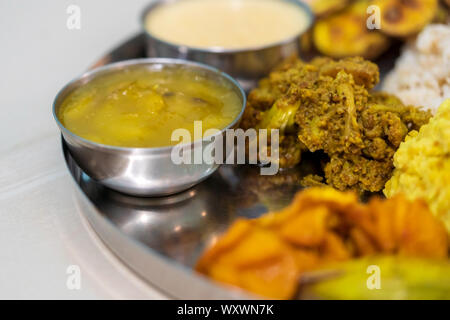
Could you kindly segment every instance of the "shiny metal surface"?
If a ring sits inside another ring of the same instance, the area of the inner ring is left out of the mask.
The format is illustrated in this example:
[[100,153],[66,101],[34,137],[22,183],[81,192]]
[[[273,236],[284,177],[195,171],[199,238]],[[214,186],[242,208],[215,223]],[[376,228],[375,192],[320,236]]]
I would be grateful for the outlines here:
[[[140,196],[158,196],[172,194],[185,190],[205,179],[215,171],[219,165],[215,163],[189,164],[175,164],[171,158],[173,147],[153,148],[127,148],[104,145],[84,139],[72,133],[62,125],[57,116],[59,108],[66,97],[77,88],[97,77],[112,72],[132,67],[139,67],[155,69],[160,69],[166,67],[180,67],[193,69],[212,77],[223,79],[229,83],[241,99],[242,106],[241,111],[235,120],[220,132],[225,137],[225,130],[229,128],[235,128],[238,124],[245,108],[246,100],[245,94],[237,82],[227,75],[214,68],[200,64],[181,60],[157,58],[159,59],[138,59],[115,63],[98,68],[83,75],[79,78],[71,82],[58,93],[53,106],[53,114],[72,155],[82,169],[93,179],[115,190],[128,194]],[[188,147],[192,154],[197,150],[202,150],[215,143],[215,139],[193,141]],[[232,148],[224,148],[231,153]],[[227,152],[223,156],[228,157]]]
[[238,80],[244,88],[247,91],[256,85],[257,80],[266,75],[282,60],[294,54],[299,54],[301,50],[300,45],[300,37],[313,24],[314,16],[309,7],[303,2],[296,0],[282,0],[295,4],[305,11],[309,17],[308,25],[303,32],[292,38],[271,45],[254,48],[232,50],[216,48],[207,49],[184,46],[173,44],[159,39],[147,32],[145,25],[145,21],[147,14],[158,6],[177,1],[178,0],[158,0],[153,2],[142,12],[141,21],[143,30],[146,35],[147,45],[147,56],[152,57],[166,57],[179,58],[204,63],[215,67],[229,74]]
[[156,198],[143,198],[129,196],[112,190],[95,181],[82,171],[72,156],[63,138],[63,150],[66,162],[75,182],[75,193],[81,211],[106,245],[126,264],[142,277],[171,296],[182,299],[247,299],[253,296],[234,288],[231,290],[212,281],[193,271],[196,261],[204,249],[213,243],[234,220],[241,217],[256,217],[264,212],[281,208],[290,202],[293,195],[299,188],[295,182],[301,170],[283,172],[278,176],[259,176],[259,168],[250,166],[221,166],[210,178],[188,190],[171,196]]
[[288,204],[299,187],[291,182],[294,172],[283,172],[279,177],[259,176],[259,168],[251,166],[222,166],[210,178],[186,191],[165,197],[146,198],[129,196],[106,187],[90,178],[80,169],[63,141],[66,154],[66,159],[79,186],[97,209],[125,234],[163,255],[172,259],[185,266],[192,268],[203,249],[213,243],[222,232],[236,219],[240,217],[256,217],[270,209],[274,210],[283,207]]

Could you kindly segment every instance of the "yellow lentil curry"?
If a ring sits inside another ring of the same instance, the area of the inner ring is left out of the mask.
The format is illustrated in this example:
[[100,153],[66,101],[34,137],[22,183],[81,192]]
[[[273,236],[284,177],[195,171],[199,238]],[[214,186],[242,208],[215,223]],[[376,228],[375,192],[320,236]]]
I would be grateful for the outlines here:
[[58,112],[58,117],[62,124],[70,131],[88,140],[107,145],[123,147],[162,147],[176,144],[180,141],[172,141],[172,132],[177,129],[187,129],[194,138],[194,121],[202,121],[202,132],[211,129],[223,129],[233,122],[241,110],[242,102],[238,94],[227,81],[214,78],[206,73],[183,67],[166,67],[160,70],[154,70],[144,67],[137,66],[99,76],[71,93],[63,102]]

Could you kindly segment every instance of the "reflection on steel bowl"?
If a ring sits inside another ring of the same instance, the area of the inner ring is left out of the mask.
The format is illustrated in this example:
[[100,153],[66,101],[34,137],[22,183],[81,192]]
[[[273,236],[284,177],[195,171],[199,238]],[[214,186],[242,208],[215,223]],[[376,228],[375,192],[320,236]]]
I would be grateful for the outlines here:
[[[300,52],[300,36],[309,28],[313,21],[313,15],[308,6],[298,0],[248,0],[230,1],[192,0],[184,1],[160,0],[152,3],[144,12],[142,16],[142,24],[147,36],[147,55],[151,57],[166,57],[181,58],[208,64],[218,68],[236,78],[247,91],[256,84],[256,80],[264,76],[284,58]],[[188,38],[189,32],[197,36]],[[230,42],[233,37],[235,42]]]

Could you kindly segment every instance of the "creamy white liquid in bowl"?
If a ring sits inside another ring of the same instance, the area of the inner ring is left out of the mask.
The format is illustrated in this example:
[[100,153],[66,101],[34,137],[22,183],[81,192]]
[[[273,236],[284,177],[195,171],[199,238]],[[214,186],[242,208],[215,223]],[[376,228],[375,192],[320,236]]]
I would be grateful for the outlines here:
[[204,49],[209,48],[238,49],[257,48],[285,41],[293,38],[301,33],[308,27],[310,20],[308,13],[296,4],[280,0],[181,0],[176,2],[162,5],[151,11],[145,19],[146,28],[149,33],[158,39],[175,44]]

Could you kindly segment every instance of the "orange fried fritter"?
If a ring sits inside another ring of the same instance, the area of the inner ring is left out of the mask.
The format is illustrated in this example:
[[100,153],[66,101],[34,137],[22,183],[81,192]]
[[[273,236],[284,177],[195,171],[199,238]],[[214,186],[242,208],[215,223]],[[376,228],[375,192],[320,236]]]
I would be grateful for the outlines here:
[[[392,172],[394,168],[391,160],[375,159],[370,160],[361,156],[354,156],[350,155],[345,157],[339,156],[332,156],[329,162],[325,165],[324,170],[326,178],[326,182],[339,190],[344,190],[350,187],[359,191],[364,190],[372,192],[376,192],[382,189],[385,185],[386,181],[390,179]],[[384,148],[381,152],[382,157],[386,154]]]
[[249,220],[240,219],[210,248],[201,256],[195,269],[215,280],[245,289],[259,295],[270,298],[283,299],[292,298],[298,289],[299,281],[303,272],[319,269],[328,264],[374,254],[383,254],[440,259],[446,259],[448,254],[448,236],[442,223],[432,215],[425,203],[419,200],[411,202],[401,195],[385,200],[374,198],[367,204],[358,203],[356,194],[352,192],[343,193],[330,188],[311,188],[297,194],[293,202],[287,207],[277,212],[269,213],[257,219]]
[[413,202],[408,201],[401,193],[394,198],[387,200],[383,200],[375,198],[370,201],[368,205],[368,214],[362,215],[358,217],[353,216],[349,219],[354,219],[358,227],[371,237],[375,244],[383,253],[396,254],[429,258],[443,258],[447,257],[448,251],[448,236],[444,231],[443,226],[430,212],[425,202],[421,200],[417,200]]
[[273,296],[287,298],[293,295],[297,286],[297,280],[300,274],[296,261],[294,250],[274,233],[269,230],[255,226],[251,221],[238,219],[218,242],[202,256],[197,265],[197,270],[206,274],[216,280],[232,285],[240,287],[263,296]]

